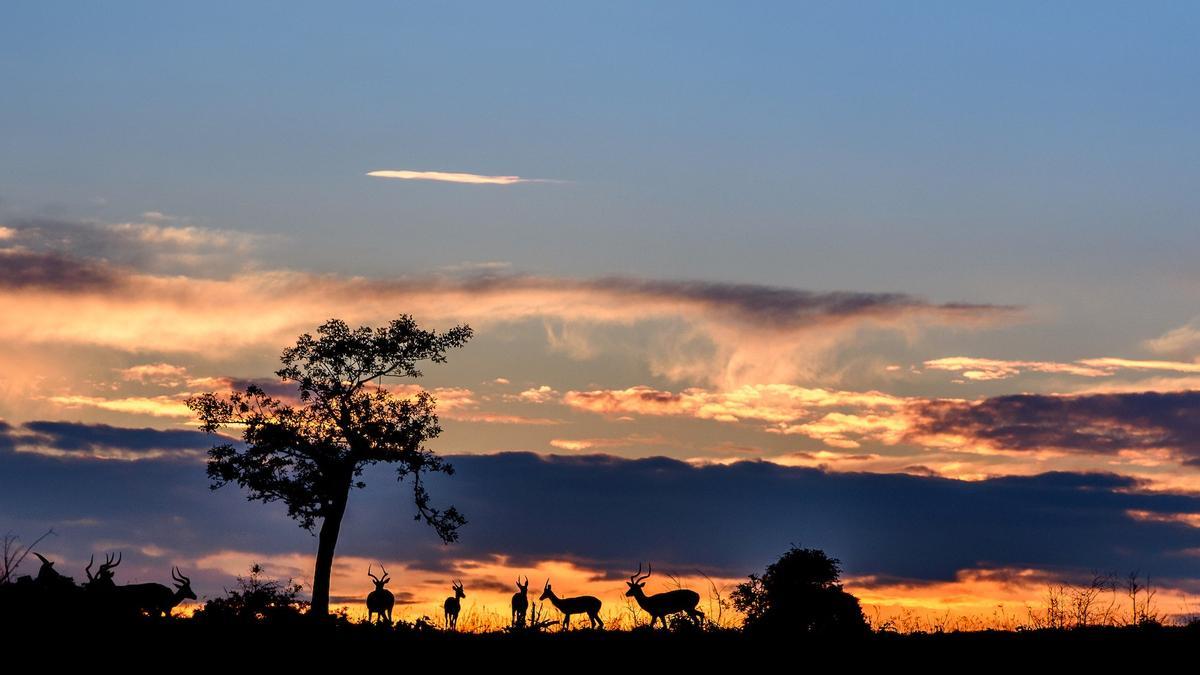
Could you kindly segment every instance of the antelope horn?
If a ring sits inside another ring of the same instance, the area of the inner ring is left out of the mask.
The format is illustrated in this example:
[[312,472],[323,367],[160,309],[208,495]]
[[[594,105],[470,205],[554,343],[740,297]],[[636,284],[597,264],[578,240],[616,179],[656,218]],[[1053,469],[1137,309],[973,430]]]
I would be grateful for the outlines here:
[[369,564],[368,571],[368,576],[374,580],[375,582],[379,582],[379,580],[376,576],[372,574],[372,565]]
[[94,562],[94,554],[89,557],[89,563],[85,568],[85,572],[87,576],[89,581],[93,581],[94,578],[90,570]]
[[391,579],[383,564],[381,562],[382,576],[382,583],[385,583]]
[[48,565],[54,564],[39,553],[35,552],[33,554],[39,559],[40,559],[43,564]]
[[637,577],[639,577],[633,581],[637,582],[641,582],[648,578],[652,573],[652,565],[648,563],[647,566],[647,571],[643,576],[641,573],[641,566],[639,563],[639,571]]
[[548,577],[545,583],[544,590],[550,588],[550,580]]
[[640,561],[638,570],[635,574],[630,576],[630,582],[635,584],[638,580],[637,577],[641,576],[642,570],[642,564]]

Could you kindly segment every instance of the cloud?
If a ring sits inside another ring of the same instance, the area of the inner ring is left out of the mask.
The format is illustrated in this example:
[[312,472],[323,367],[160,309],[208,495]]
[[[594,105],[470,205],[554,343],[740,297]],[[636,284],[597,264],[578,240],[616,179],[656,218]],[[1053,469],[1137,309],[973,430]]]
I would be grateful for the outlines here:
[[[35,254],[59,257],[58,268],[92,268],[95,273],[116,276],[118,267],[167,274],[189,273],[205,276],[215,276],[238,269],[248,264],[246,257],[268,236],[187,225],[166,225],[167,216],[148,222],[107,223],[70,221],[45,218],[21,219],[8,223],[5,229],[7,235],[0,238],[0,252]],[[69,261],[68,257],[76,257],[76,262]]]
[[366,176],[395,179],[410,180],[418,180],[470,184],[507,185],[523,183],[558,183],[563,181],[548,179],[535,179],[509,176],[484,175],[467,173],[431,171],[393,170],[378,170],[369,172]]
[[162,362],[149,364],[141,364],[117,370],[123,380],[168,387],[177,386],[189,380],[187,367]]
[[36,252],[15,248],[0,248],[0,289],[15,290],[40,290],[64,292],[97,291],[112,289],[119,283],[120,277],[115,271],[103,264],[79,259],[56,252]]
[[780,384],[744,385],[729,391],[713,391],[700,388],[690,388],[677,393],[640,386],[617,390],[568,391],[563,397],[563,403],[574,408],[608,415],[631,414],[663,416],[684,416],[728,422],[750,419],[774,423],[790,422],[807,417],[812,409],[845,406],[860,408],[885,408],[903,405],[904,399],[874,391],[853,392]]
[[1108,457],[1122,453],[1166,453],[1165,458],[1200,467],[1200,391],[1153,391],[1054,395],[1024,394],[971,400],[894,396],[878,392],[854,392],[784,385],[751,385],[725,392],[693,388],[675,392],[640,386],[619,390],[567,391],[562,403],[575,409],[606,415],[672,416],[731,423],[749,423],[768,433],[807,436],[839,449],[855,449],[866,443],[914,446],[969,453],[1067,453]]
[[82,459],[130,461],[168,459],[183,459],[192,460],[205,454],[213,444],[213,436],[197,431],[115,427],[108,425],[50,421],[32,421],[16,426],[0,421],[0,449],[64,459]]
[[1171,330],[1156,338],[1148,340],[1144,343],[1145,347],[1153,352],[1165,354],[1194,353],[1200,350],[1200,317],[1186,324]]
[[1142,360],[1111,357],[1080,359],[1073,362],[1006,360],[956,356],[924,361],[924,366],[929,369],[962,373],[962,377],[968,380],[981,381],[1008,379],[1027,371],[1033,372],[1063,374],[1091,378],[1112,376],[1120,370],[1152,370],[1185,373],[1200,373],[1200,363],[1157,360]]
[[939,437],[977,442],[999,450],[1020,451],[1054,450],[1074,453],[1115,454],[1125,451],[1165,450],[1174,453],[1184,464],[1200,466],[1200,391],[1150,392],[1064,396],[1025,394],[990,398],[975,402],[948,400],[931,400],[914,403],[906,411],[911,427],[905,432],[909,439],[920,440]]
[[[372,279],[282,271],[241,272],[221,279],[147,273],[87,259],[59,257],[53,283],[45,282],[40,266],[24,266],[29,272],[8,273],[9,284],[37,284],[18,294],[0,294],[0,339],[22,344],[61,343],[102,347],[130,352],[185,353],[228,358],[239,350],[275,348],[334,315],[351,322],[377,322],[394,317],[397,306],[425,321],[440,323],[467,321],[478,328],[520,321],[539,320],[571,327],[581,344],[605,331],[624,331],[617,346],[646,354],[651,372],[673,379],[712,382],[725,387],[754,382],[792,381],[836,369],[834,356],[865,331],[898,331],[910,335],[932,326],[977,327],[1010,320],[1018,313],[1013,307],[980,304],[936,303],[899,293],[814,292],[758,285],[626,278],[576,279],[525,275],[437,276]],[[586,359],[591,352],[583,348],[572,353]]]
[[[757,462],[699,466],[663,458],[628,460],[602,455],[563,457],[511,453],[452,457],[456,475],[434,477],[428,487],[439,504],[456,504],[469,519],[459,544],[443,547],[426,527],[412,521],[407,493],[384,466],[366,472],[367,489],[354,492],[339,543],[339,555],[391,561],[434,571],[456,570],[457,561],[503,557],[514,567],[546,560],[572,561],[601,573],[627,569],[633,560],[650,559],[665,567],[735,577],[759,570],[792,543],[820,547],[842,559],[849,574],[922,580],[952,580],[969,569],[1033,568],[1063,572],[1094,569],[1143,570],[1162,580],[1196,580],[1195,559],[1182,553],[1200,546],[1200,532],[1183,515],[1200,513],[1200,497],[1144,492],[1136,480],[1109,474],[1056,473],[970,482],[895,474],[836,473]],[[0,519],[23,532],[89,517],[89,526],[63,526],[58,541],[69,558],[86,562],[88,551],[154,544],[185,566],[221,551],[255,551],[265,555],[311,555],[313,539],[285,518],[283,507],[246,502],[243,493],[230,487],[210,493],[202,466],[177,462],[66,462],[20,453],[0,452]],[[219,591],[224,579],[210,577],[207,592]]]

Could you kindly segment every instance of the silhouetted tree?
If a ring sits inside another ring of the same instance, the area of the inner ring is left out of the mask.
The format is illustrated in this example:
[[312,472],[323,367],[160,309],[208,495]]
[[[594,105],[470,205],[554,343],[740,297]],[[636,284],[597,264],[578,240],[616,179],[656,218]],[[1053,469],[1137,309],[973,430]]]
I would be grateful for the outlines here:
[[256,563],[251,565],[248,576],[237,576],[237,589],[227,590],[225,596],[208,600],[203,608],[196,613],[195,618],[202,621],[231,622],[277,621],[299,616],[309,605],[300,598],[302,586],[290,579],[286,582],[266,577],[262,566]]
[[441,433],[433,396],[423,391],[410,398],[400,398],[384,387],[370,384],[384,377],[420,377],[419,361],[445,362],[447,350],[463,346],[473,333],[465,324],[441,333],[420,329],[409,315],[405,315],[383,327],[350,329],[342,320],[332,319],[318,328],[318,338],[305,333],[281,355],[282,368],[275,372],[283,381],[296,383],[298,391],[294,402],[273,398],[256,384],[227,396],[208,393],[187,400],[208,433],[229,425],[242,425],[245,449],[226,443],[210,449],[207,471],[213,490],[233,482],[249,490],[248,500],[285,502],[289,515],[311,532],[319,525],[311,611],[318,616],[328,614],[329,582],[334,553],[350,490],[366,486],[360,479],[364,467],[381,462],[397,464],[398,481],[412,477],[416,519],[427,522],[444,542],[454,541],[465,518],[452,507],[442,511],[432,507],[421,477],[424,472],[454,473],[452,467],[423,444]]
[[793,546],[776,561],[768,566],[762,576],[750,575],[748,581],[738,585],[732,595],[734,606],[746,615],[745,628],[747,632],[777,636],[804,633],[848,636],[865,634],[869,629],[857,598],[842,589],[840,582],[840,562],[818,549],[797,548]]

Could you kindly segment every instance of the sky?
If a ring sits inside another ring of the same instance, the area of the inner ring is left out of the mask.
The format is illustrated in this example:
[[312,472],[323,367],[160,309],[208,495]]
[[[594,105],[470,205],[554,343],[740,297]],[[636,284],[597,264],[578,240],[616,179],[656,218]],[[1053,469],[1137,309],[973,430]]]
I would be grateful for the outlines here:
[[470,521],[451,547],[411,522],[411,494],[379,471],[352,497],[333,581],[334,602],[360,607],[368,564],[388,564],[406,615],[435,614],[453,579],[463,578],[475,619],[503,614],[514,576],[554,577],[556,590],[599,594],[616,615],[626,611],[621,580],[645,560],[660,570],[649,591],[680,582],[715,596],[795,544],[822,548],[841,560],[848,585],[878,617],[911,611],[993,621],[997,605],[1024,613],[1055,584],[1090,580],[1096,571],[1151,575],[1165,613],[1188,613],[1200,582],[1200,214],[1199,10],[1193,3],[504,3],[12,3],[0,32],[0,529],[30,539],[54,527],[43,547],[79,578],[89,554],[124,550],[118,581],[160,580],[173,564],[191,571],[198,595],[215,597],[256,560],[277,576],[310,579],[315,539],[287,519],[283,507],[250,503],[233,486],[210,492],[203,470],[207,438],[182,402],[190,395],[269,381],[283,348],[330,317],[373,326],[406,313],[432,329],[470,323],[476,337],[420,379],[392,384],[400,395],[424,387],[436,396],[445,431],[433,444],[459,471],[433,484],[435,501],[458,506]]

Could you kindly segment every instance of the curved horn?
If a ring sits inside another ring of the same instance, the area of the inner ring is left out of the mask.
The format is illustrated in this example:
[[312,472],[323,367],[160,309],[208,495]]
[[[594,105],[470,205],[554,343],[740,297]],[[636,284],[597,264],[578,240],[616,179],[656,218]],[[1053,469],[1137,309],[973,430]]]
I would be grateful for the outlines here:
[[43,556],[40,553],[34,552],[32,553],[45,565],[53,565],[54,563],[48,560]]
[[94,563],[94,554],[89,557],[89,562],[85,569],[85,573],[89,581],[93,581],[95,580],[91,572],[91,568]]
[[652,565],[649,563],[647,563],[647,571],[643,576],[641,573],[641,566],[639,563],[639,569],[638,578],[634,580],[636,584],[637,583],[642,582],[646,579],[650,577],[652,573]]
[[381,583],[387,583],[390,579],[389,573],[387,572],[386,568],[381,562],[382,578]]
[[379,582],[379,578],[377,578],[374,574],[373,576],[372,570],[373,566],[369,563],[368,571],[368,575],[371,579],[377,583]]
[[550,588],[550,580],[548,577],[545,583],[544,590],[545,590]]
[[640,561],[638,570],[635,574],[630,576],[630,583],[635,583],[638,581],[637,577],[641,576],[642,570],[642,564]]

